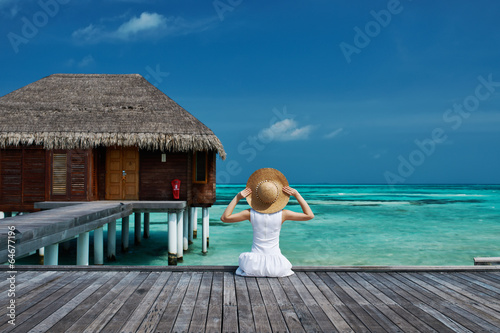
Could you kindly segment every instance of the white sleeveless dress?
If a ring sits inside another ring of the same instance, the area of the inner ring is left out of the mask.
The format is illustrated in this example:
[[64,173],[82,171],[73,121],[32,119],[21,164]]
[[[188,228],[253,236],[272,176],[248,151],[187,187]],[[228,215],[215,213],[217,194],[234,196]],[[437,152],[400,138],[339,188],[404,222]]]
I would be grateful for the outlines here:
[[279,239],[282,222],[282,211],[270,214],[264,214],[251,209],[251,214],[250,219],[253,229],[253,242],[251,252],[242,253],[239,257],[239,266],[236,272],[237,275],[245,276],[266,277],[286,277],[295,273],[291,270],[292,265],[287,258],[283,256],[279,247]]

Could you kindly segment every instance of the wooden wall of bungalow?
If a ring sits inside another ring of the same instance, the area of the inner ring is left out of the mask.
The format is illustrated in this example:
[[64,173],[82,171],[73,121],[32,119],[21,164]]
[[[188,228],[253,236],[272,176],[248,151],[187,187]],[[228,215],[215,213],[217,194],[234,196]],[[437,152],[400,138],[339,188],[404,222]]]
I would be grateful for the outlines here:
[[203,152],[177,153],[146,150],[140,150],[134,147],[124,148],[109,148],[103,147],[91,149],[57,150],[46,150],[42,148],[29,146],[0,149],[0,212],[34,211],[34,203],[45,201],[84,201],[107,200],[174,200],[171,181],[178,178],[181,182],[179,200],[187,201],[188,205],[200,207],[209,207],[215,202],[216,196],[215,186],[216,180],[216,155],[215,151]]

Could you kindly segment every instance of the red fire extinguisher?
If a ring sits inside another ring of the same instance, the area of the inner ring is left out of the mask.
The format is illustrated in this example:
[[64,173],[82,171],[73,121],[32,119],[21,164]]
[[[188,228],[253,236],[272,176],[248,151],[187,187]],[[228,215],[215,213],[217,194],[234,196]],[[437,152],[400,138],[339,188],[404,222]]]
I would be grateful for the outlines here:
[[180,185],[181,181],[179,179],[175,179],[171,182],[174,199],[179,199],[180,195]]

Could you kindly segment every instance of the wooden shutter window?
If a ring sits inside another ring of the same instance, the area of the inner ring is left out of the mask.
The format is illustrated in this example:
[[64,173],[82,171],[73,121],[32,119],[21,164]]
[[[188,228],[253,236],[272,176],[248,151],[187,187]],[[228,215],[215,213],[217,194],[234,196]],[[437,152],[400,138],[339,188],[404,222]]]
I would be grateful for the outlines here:
[[67,154],[63,153],[64,154],[58,154],[54,153],[53,156],[52,194],[55,195],[66,195],[67,187]]
[[194,177],[193,182],[196,183],[201,183],[206,184],[207,182],[207,173],[208,175],[207,168],[207,152],[201,151],[194,153],[194,166],[193,171]]

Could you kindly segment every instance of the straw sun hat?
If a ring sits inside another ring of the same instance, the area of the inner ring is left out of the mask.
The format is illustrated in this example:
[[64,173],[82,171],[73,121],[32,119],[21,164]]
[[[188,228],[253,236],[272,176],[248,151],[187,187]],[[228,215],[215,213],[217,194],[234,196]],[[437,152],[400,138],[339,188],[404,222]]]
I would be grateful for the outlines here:
[[247,196],[246,199],[249,205],[255,210],[261,213],[273,213],[283,209],[289,201],[289,195],[285,194],[282,190],[283,187],[288,186],[288,182],[285,176],[278,170],[271,168],[262,168],[255,171],[248,179],[246,187],[251,189],[252,191],[251,195]]

